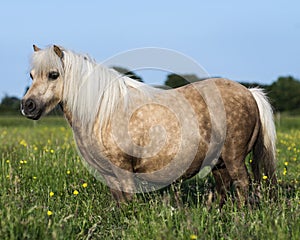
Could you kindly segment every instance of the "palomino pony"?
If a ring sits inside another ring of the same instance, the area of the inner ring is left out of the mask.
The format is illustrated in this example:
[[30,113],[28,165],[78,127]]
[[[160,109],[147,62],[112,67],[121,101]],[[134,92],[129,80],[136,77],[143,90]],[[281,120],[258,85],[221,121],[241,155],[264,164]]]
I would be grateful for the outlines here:
[[211,170],[215,179],[217,191],[220,195],[223,203],[230,188],[234,186],[239,204],[248,200],[250,179],[245,162],[248,153],[253,152],[252,169],[255,184],[259,185],[263,173],[272,184],[276,184],[275,165],[275,146],[276,136],[272,108],[261,88],[248,89],[237,83],[222,78],[206,80],[186,85],[180,88],[168,90],[157,89],[129,78],[99,64],[88,57],[54,45],[42,50],[35,46],[30,75],[33,81],[32,85],[22,100],[21,107],[22,114],[28,118],[36,120],[53,109],[59,103],[62,107],[66,118],[73,130],[74,137],[79,151],[86,163],[109,187],[114,198],[119,202],[131,199],[133,193],[156,190],[179,180],[190,178],[200,172],[203,176]]

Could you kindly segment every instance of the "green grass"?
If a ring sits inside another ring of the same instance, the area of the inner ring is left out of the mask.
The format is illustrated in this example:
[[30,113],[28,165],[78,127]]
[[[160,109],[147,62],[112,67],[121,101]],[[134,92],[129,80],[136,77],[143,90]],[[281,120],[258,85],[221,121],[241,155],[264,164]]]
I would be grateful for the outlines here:
[[[270,202],[265,194],[258,207],[252,208],[246,207],[239,209],[229,201],[220,212],[217,202],[213,202],[212,207],[208,208],[206,202],[209,191],[213,186],[213,181],[210,176],[204,179],[195,178],[177,187],[173,186],[163,191],[137,195],[133,201],[118,208],[112,199],[107,187],[96,179],[86,170],[77,154],[73,139],[72,133],[65,120],[57,117],[45,118],[37,122],[17,117],[1,117],[0,122],[0,183],[0,239],[197,239],[300,239],[300,193],[299,189],[300,173],[300,118],[288,118],[282,117],[278,129],[278,171],[279,183],[278,202]],[[181,189],[178,194],[177,188]]]

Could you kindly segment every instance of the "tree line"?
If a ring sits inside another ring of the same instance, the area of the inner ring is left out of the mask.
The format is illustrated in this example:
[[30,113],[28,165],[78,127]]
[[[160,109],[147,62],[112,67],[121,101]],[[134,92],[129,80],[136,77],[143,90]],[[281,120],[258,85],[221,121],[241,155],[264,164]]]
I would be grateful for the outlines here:
[[[247,87],[259,87],[265,89],[266,93],[267,93],[275,112],[288,112],[292,114],[300,114],[300,81],[291,76],[281,76],[275,81],[269,85],[264,85],[256,83],[239,82],[243,85]],[[204,80],[199,78],[193,74],[180,75],[174,74],[168,74],[163,86],[155,86],[165,89],[172,88],[176,88],[194,82]],[[13,96],[5,95],[2,99],[0,105],[0,115],[13,115],[20,114],[20,99]],[[142,78],[133,72],[121,67],[114,67],[115,70],[136,80],[143,82]],[[56,108],[51,114],[57,115],[61,114],[60,108]]]

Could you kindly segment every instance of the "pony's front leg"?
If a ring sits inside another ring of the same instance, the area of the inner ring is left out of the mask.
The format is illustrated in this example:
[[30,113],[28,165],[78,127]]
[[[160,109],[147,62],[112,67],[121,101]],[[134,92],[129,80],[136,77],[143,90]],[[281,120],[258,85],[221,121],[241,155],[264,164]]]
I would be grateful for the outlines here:
[[132,198],[132,194],[130,193],[126,193],[119,190],[118,190],[111,188],[110,187],[110,191],[113,197],[117,203],[118,206],[120,206],[120,204],[125,203],[128,201],[130,201]]
[[129,192],[125,192],[123,187],[119,180],[114,176],[104,176],[106,183],[110,189],[111,194],[114,199],[117,203],[117,204],[119,207],[121,203],[124,203],[131,200],[133,194]]
[[113,174],[105,177],[106,181],[115,200],[119,203],[129,201],[131,200],[133,195],[136,191],[135,183],[134,181],[133,172],[129,171],[130,167],[127,168],[123,168],[115,166],[116,165],[111,164],[111,167]]
[[126,201],[130,201],[131,200],[134,193],[136,193],[136,188],[134,179],[134,175],[132,171],[132,167],[130,166],[126,167],[128,168],[124,168],[116,167],[114,166],[112,169],[120,185],[120,189],[123,194],[123,196]]

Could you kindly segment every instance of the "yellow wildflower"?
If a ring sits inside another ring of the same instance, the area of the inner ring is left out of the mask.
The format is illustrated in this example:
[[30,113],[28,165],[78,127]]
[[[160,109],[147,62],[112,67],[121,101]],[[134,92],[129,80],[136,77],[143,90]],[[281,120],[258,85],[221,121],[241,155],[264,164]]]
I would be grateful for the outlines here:
[[265,175],[262,177],[264,181],[265,180],[269,178]]
[[54,196],[54,192],[51,191],[49,194],[50,197]]
[[86,188],[88,184],[87,183],[83,183],[82,186],[84,188]]
[[27,147],[27,143],[24,139],[19,142],[20,144],[21,145],[25,147]]
[[285,166],[288,166],[288,162],[286,160],[284,163]]
[[67,174],[69,175],[71,173],[70,170],[67,170]]
[[74,190],[73,193],[74,195],[78,195],[80,193],[76,190]]
[[197,239],[197,235],[193,234],[190,235],[190,240],[196,240]]
[[48,217],[49,216],[53,215],[53,212],[49,210],[47,212]]

